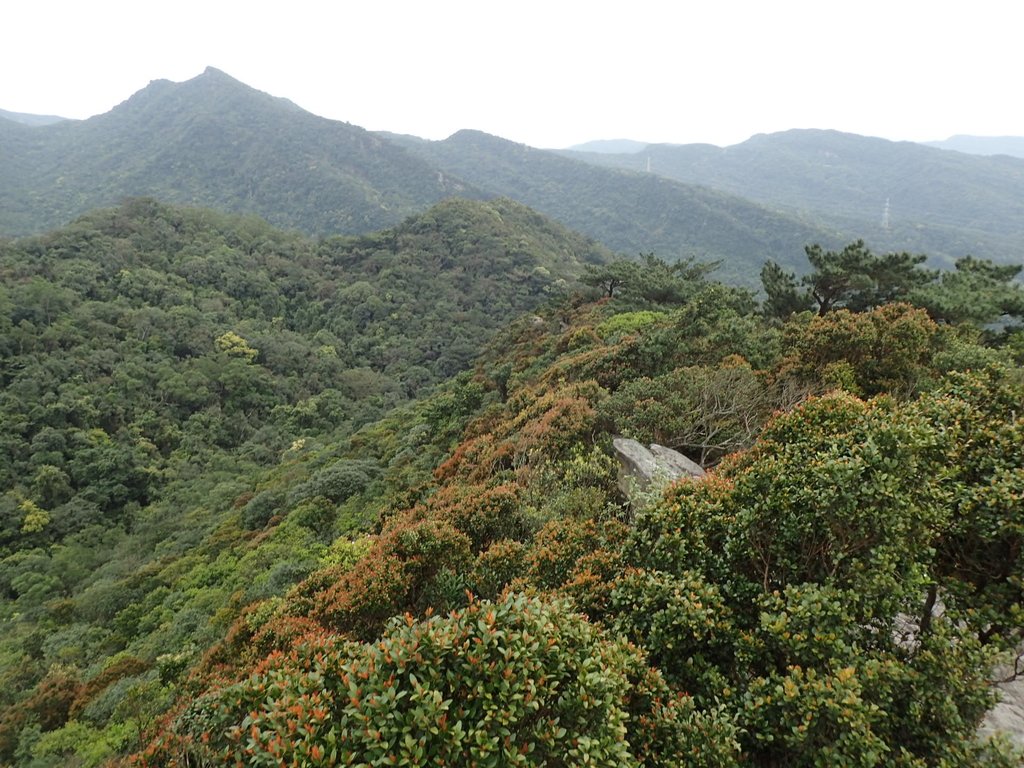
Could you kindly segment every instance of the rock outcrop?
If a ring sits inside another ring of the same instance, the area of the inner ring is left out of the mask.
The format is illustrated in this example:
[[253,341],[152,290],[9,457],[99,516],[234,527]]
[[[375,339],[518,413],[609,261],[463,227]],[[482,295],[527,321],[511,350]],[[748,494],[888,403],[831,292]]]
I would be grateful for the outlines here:
[[994,676],[1001,700],[987,714],[982,723],[981,730],[982,734],[998,733],[1007,737],[1019,748],[1024,748],[1024,673],[1024,645],[1018,648],[1018,655],[1011,663],[995,669]]
[[616,436],[613,441],[613,447],[620,462],[618,485],[623,494],[632,501],[640,494],[648,494],[682,477],[700,478],[705,474],[702,467],[675,450],[652,443],[649,448],[635,440]]

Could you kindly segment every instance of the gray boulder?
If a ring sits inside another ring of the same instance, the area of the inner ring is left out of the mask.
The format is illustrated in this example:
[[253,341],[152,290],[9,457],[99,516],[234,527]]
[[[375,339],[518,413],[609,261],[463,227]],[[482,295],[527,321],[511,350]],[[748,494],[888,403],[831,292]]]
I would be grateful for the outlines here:
[[697,478],[703,477],[705,473],[703,467],[677,451],[657,444],[650,444],[650,450],[655,458],[658,468],[663,468],[674,475],[674,479],[686,476]]
[[988,712],[981,726],[981,733],[985,735],[992,734],[1000,734],[1007,737],[1019,748],[1024,748],[1024,675],[1019,673],[1024,671],[1024,645],[1018,647],[1016,657],[1008,664],[996,669],[994,675],[1000,694],[1000,700],[993,709]]
[[682,477],[701,478],[705,473],[703,468],[675,450],[655,444],[647,447],[635,440],[616,436],[613,441],[613,447],[620,464],[618,479],[618,485],[623,494],[632,501],[639,495],[654,492]]

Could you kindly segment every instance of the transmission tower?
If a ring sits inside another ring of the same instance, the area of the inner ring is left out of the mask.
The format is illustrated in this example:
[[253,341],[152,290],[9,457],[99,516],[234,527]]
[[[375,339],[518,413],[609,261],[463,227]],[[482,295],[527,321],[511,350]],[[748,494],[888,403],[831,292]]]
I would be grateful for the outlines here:
[[890,230],[890,200],[887,196],[885,203],[882,217],[881,226],[884,230]]

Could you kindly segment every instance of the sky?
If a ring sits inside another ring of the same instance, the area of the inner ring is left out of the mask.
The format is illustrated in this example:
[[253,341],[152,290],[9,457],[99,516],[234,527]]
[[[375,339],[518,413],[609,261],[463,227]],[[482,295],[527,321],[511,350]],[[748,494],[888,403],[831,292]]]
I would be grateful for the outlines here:
[[591,140],[625,138],[648,142],[736,144],[755,134],[798,128],[826,128],[897,140],[938,140],[957,134],[1023,137],[1024,3],[1008,0],[962,2],[902,0],[675,0],[615,2],[563,0],[344,0],[117,2],[110,0],[37,0],[5,3],[0,41],[0,109],[83,118],[106,112],[157,78],[184,82],[211,65],[257,89],[288,98],[311,113],[369,128],[440,139],[468,127],[541,148],[565,147]]

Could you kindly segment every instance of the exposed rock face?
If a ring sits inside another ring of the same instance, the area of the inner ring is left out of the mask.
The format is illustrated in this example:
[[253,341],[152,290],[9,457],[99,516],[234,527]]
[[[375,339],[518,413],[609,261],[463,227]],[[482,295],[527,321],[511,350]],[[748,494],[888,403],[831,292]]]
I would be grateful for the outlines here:
[[684,476],[697,477],[705,476],[705,471],[701,466],[684,455],[672,449],[656,444],[651,444],[650,449],[655,458],[658,468],[663,467],[675,475],[674,480]]
[[[1007,738],[1019,748],[1024,748],[1024,643],[1017,648],[1017,656],[1008,663],[1000,665],[993,670],[991,678],[1000,695],[1000,700],[985,716],[979,728],[980,735],[985,736],[998,734]],[[899,644],[907,649],[917,647],[918,618],[907,614],[897,614],[894,637]],[[945,614],[945,607],[940,594],[932,610],[932,615],[937,617]]]
[[[995,679],[1008,681],[996,683],[1001,695],[1001,701],[988,712],[981,726],[982,734],[999,733],[1009,738],[1017,747],[1024,748],[1024,676],[1019,676],[1012,680],[1015,667],[1019,669],[1024,666],[1024,660],[1018,657],[1015,665],[1008,665],[996,669],[994,675]],[[1019,647],[1017,653],[1024,653],[1024,647]]]
[[705,474],[702,467],[676,451],[653,443],[649,448],[632,439],[618,437],[613,439],[613,446],[620,463],[619,480],[619,488],[631,501],[639,493],[645,493],[663,486],[682,477],[701,477]]

